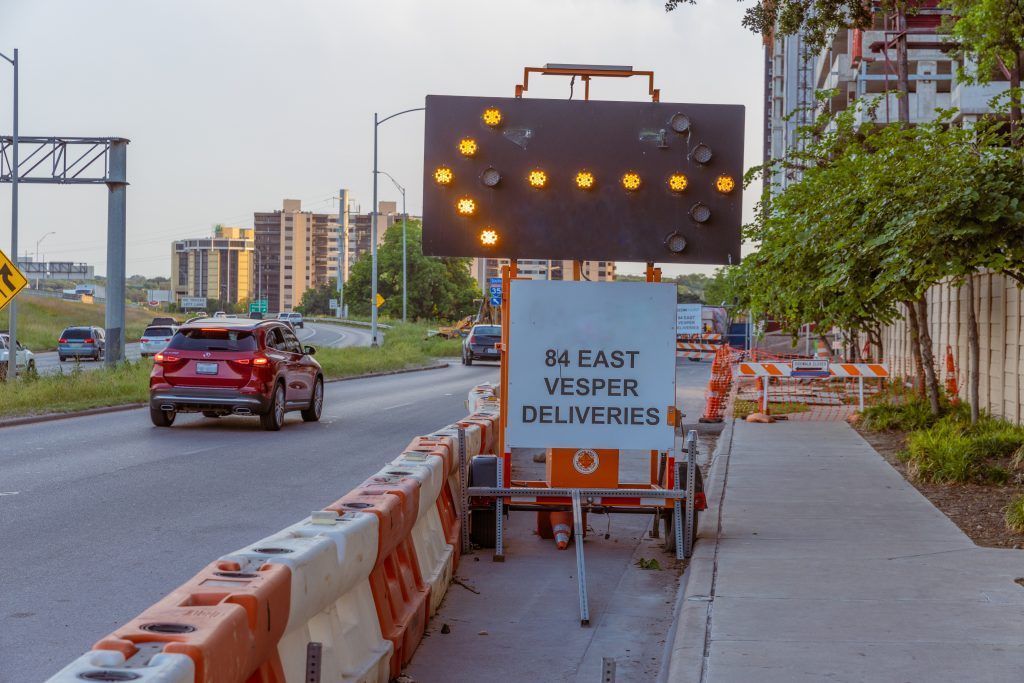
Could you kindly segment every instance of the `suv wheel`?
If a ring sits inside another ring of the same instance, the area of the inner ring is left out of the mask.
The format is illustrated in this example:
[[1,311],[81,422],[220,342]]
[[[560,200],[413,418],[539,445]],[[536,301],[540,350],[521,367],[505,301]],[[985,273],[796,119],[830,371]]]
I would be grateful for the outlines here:
[[322,412],[324,388],[322,378],[317,378],[313,393],[309,407],[301,411],[301,416],[304,422],[314,422],[319,421]]
[[176,411],[165,411],[158,408],[150,407],[150,414],[152,423],[158,427],[171,427],[176,417]]
[[471,351],[466,354],[464,359],[464,363],[469,366],[473,365],[473,355]]
[[271,403],[267,411],[260,416],[261,424],[264,430],[271,431],[279,431],[282,427],[284,423],[285,409],[285,392],[283,384],[278,383],[275,388]]

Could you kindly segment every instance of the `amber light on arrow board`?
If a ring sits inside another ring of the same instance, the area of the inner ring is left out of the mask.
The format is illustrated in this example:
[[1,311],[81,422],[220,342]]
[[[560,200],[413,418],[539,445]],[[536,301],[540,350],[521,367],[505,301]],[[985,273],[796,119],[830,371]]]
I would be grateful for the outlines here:
[[686,175],[681,173],[674,173],[668,177],[668,186],[671,191],[675,193],[683,193],[687,188],[689,183]]
[[467,157],[472,157],[478,152],[478,143],[472,138],[467,137],[460,140],[458,147],[460,154]]
[[499,236],[497,231],[491,228],[481,230],[479,237],[481,243],[485,246],[493,246],[497,244]]
[[446,167],[440,167],[435,170],[434,175],[435,182],[439,185],[446,186],[450,185],[454,179],[454,175],[451,169]]
[[490,127],[497,127],[502,122],[502,113],[498,108],[490,107],[485,109],[482,115],[482,119],[485,124]]
[[628,191],[635,191],[639,189],[641,185],[641,179],[638,173],[632,171],[625,173],[622,177],[621,182],[624,189]]
[[715,182],[715,186],[718,191],[724,194],[730,193],[734,189],[736,184],[734,179],[731,176],[724,174],[718,176]]
[[579,171],[575,177],[575,184],[577,188],[584,190],[589,190],[593,188],[596,182],[594,174],[588,171]]
[[537,189],[545,187],[548,181],[548,177],[546,172],[540,169],[535,169],[530,171],[527,177],[527,180],[530,186]]
[[474,214],[476,210],[476,204],[475,200],[469,197],[461,197],[456,203],[456,210],[459,215],[470,216]]

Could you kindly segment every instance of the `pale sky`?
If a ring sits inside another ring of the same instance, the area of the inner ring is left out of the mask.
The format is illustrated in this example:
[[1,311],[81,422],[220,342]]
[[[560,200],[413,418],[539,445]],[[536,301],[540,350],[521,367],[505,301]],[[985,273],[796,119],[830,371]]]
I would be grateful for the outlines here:
[[[746,167],[760,162],[762,145],[763,53],[760,40],[739,25],[745,2],[708,0],[665,14],[662,0],[517,0],[513,2],[397,0],[0,0],[0,53],[20,48],[21,135],[120,136],[128,139],[128,274],[169,275],[171,240],[209,235],[214,223],[252,227],[252,212],[279,209],[283,198],[301,198],[304,209],[337,212],[337,189],[347,187],[364,212],[371,208],[373,111],[386,115],[423,104],[425,94],[513,96],[524,66],[542,66],[549,62],[629,65],[654,70],[662,101],[746,104]],[[58,233],[43,240],[39,255],[49,260],[86,261],[105,273],[106,190],[101,186],[21,185],[19,251],[35,255],[36,241],[51,229]],[[380,167],[406,186],[409,213],[421,213],[423,113],[411,113],[381,126]],[[592,82],[591,99],[644,100],[647,81],[637,78]],[[11,134],[11,68],[0,59],[0,132]],[[568,78],[534,76],[526,97],[568,97]],[[10,252],[10,185],[0,185],[0,249]],[[380,200],[400,200],[397,191],[381,176]],[[749,218],[757,190],[745,193],[744,212]],[[666,268],[668,275],[712,268]],[[620,272],[643,272],[640,265],[621,264]]]

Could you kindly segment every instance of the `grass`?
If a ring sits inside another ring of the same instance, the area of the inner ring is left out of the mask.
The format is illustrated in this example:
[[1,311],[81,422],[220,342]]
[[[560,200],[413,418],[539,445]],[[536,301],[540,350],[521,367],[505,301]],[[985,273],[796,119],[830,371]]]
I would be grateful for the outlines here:
[[1010,475],[1001,463],[992,462],[1012,457],[1014,465],[1019,465],[1024,455],[1024,427],[989,417],[984,417],[973,426],[958,413],[952,413],[935,422],[931,427],[913,432],[909,435],[904,456],[912,477],[934,483],[1004,483]]
[[[9,382],[0,382],[0,418],[34,414],[68,412],[90,408],[144,402],[148,399],[148,379],[152,365],[151,360],[128,362],[114,368],[102,368],[91,371],[76,370],[66,374],[25,377]],[[377,349],[363,348],[319,348],[315,357],[321,364],[328,379],[347,377],[376,372],[390,371],[425,365],[435,358],[457,356],[461,353],[461,342],[423,337],[430,326],[426,324],[398,323],[387,334],[383,346]]]
[[1014,498],[1004,511],[1004,519],[1007,529],[1015,533],[1024,533],[1024,495]]
[[[811,410],[807,404],[796,402],[782,402],[778,403],[769,401],[769,414],[776,415],[798,413],[806,412]],[[750,414],[761,411],[761,405],[759,402],[738,400],[734,403],[733,410],[734,417],[738,419],[744,419]]]
[[17,381],[0,382],[0,417],[10,417],[30,414],[67,412],[97,407],[143,402],[148,399],[148,379],[152,365],[151,361],[146,361],[128,362],[114,368],[104,368],[93,371],[76,370],[66,374],[56,374],[41,376],[20,376]]
[[[22,293],[17,299],[18,311],[18,326],[17,333],[19,341],[33,351],[55,351],[60,334],[66,327],[74,325],[92,325],[104,327],[105,304],[90,304]],[[137,341],[148,324],[156,314],[150,311],[126,305],[126,341]],[[6,312],[0,313],[0,329],[7,329],[8,324]]]

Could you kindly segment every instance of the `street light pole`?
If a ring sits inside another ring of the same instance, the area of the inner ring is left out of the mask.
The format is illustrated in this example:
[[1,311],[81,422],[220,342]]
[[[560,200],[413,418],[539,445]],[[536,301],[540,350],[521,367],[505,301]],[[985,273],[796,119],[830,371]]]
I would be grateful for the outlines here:
[[377,307],[378,288],[377,226],[377,200],[378,150],[378,128],[380,124],[377,111],[374,115],[373,175],[373,196],[371,210],[371,257],[372,261],[371,286],[371,347],[375,348],[379,346],[378,339],[378,312]]
[[378,189],[377,185],[378,177],[378,129],[381,124],[393,118],[410,112],[421,111],[425,109],[421,107],[404,110],[380,119],[377,112],[374,113],[374,140],[373,163],[373,203],[371,217],[371,252],[372,258],[371,311],[371,335],[372,339],[371,346],[375,347],[379,346],[378,340],[377,317],[377,221],[378,206],[377,201]]
[[402,317],[403,322],[407,322],[407,222],[406,199],[406,189],[396,181],[395,178],[385,171],[379,171],[388,177],[399,191],[402,197],[402,213],[403,217],[402,236],[402,293],[403,298]]
[[[14,48],[12,59],[1,53],[0,55],[13,66],[13,120],[11,177],[12,191],[11,252],[12,258],[17,265],[18,253],[18,197],[19,177],[19,83],[18,49]],[[17,363],[16,359],[17,339],[17,302],[13,299],[9,305],[9,325],[8,330],[10,351],[8,357],[7,378],[17,378]]]
[[56,234],[54,230],[46,233],[37,241],[35,254],[36,274],[37,274],[36,281],[36,290],[40,289],[39,288],[39,283],[38,266],[40,262],[40,258],[39,257],[40,253],[39,248],[42,241],[48,236]]

